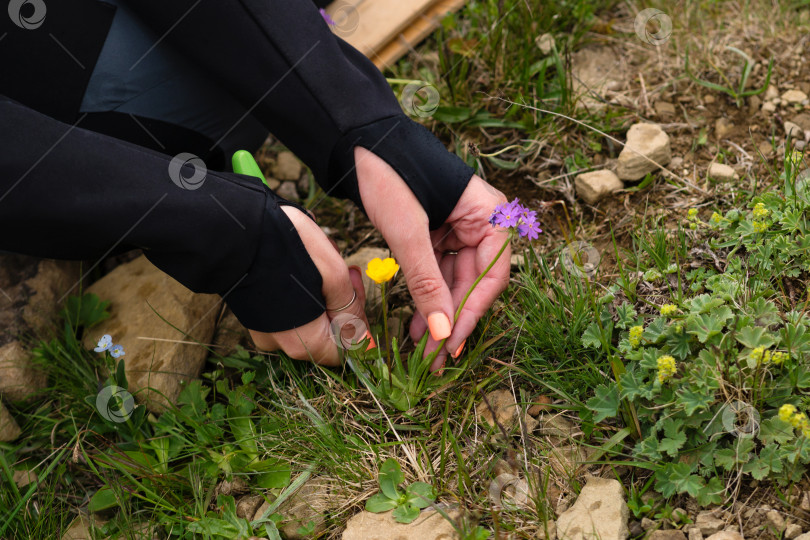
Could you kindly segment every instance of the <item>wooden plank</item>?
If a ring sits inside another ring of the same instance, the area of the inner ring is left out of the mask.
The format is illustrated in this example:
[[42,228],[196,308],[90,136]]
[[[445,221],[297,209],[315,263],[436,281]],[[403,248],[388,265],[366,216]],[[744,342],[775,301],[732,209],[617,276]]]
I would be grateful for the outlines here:
[[416,45],[439,28],[442,18],[448,14],[456,11],[466,4],[468,0],[435,0],[425,13],[418,16],[409,26],[374,53],[369,56],[378,68],[382,70],[389,67],[406,54]]
[[[335,32],[354,47],[369,57],[404,30],[437,0],[338,0],[326,8],[326,12],[334,19],[338,26]],[[347,18],[356,17],[357,26],[345,35],[340,30],[340,25]],[[350,10],[356,10],[356,14],[350,14]]]

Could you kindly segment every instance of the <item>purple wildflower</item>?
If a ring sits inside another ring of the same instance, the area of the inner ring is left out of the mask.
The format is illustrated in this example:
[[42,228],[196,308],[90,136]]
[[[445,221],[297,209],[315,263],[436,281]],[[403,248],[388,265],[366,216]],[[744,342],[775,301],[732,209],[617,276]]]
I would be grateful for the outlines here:
[[337,24],[325,10],[325,9],[321,8],[319,11],[321,15],[327,24],[327,25],[332,26],[336,26],[336,23]]
[[537,213],[521,205],[516,197],[513,201],[506,203],[497,205],[489,219],[490,225],[516,229],[518,233],[521,237],[526,237],[532,240],[537,238],[542,231],[537,222]]

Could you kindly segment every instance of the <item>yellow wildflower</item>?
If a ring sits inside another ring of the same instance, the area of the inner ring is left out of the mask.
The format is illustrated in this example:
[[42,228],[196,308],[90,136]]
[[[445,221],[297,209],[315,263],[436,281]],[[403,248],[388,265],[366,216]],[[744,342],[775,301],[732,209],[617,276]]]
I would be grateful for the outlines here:
[[698,211],[696,208],[691,208],[690,210],[689,208],[687,215],[689,219],[693,219],[696,218]]
[[640,344],[643,331],[643,326],[638,325],[630,328],[629,331],[629,335],[628,340],[632,348],[636,348]]
[[793,427],[797,428],[801,428],[809,425],[807,418],[805,414],[800,412],[795,412],[792,416],[789,421]]
[[670,317],[676,314],[678,310],[677,306],[670,304],[663,304],[659,309],[662,316],[666,317]]
[[771,357],[771,361],[776,365],[780,365],[790,357],[787,353],[779,351],[775,351]]
[[755,220],[762,220],[768,216],[769,212],[765,207],[764,203],[761,202],[756,204],[753,210],[752,215]]
[[791,404],[785,404],[780,407],[778,414],[778,417],[783,421],[789,423],[792,417],[796,411],[796,407]]
[[366,274],[374,281],[379,284],[390,281],[394,276],[400,267],[393,258],[387,258],[383,260],[379,258],[375,258],[369,261],[366,271]]
[[658,380],[662,383],[674,375],[676,371],[675,359],[669,355],[665,355],[657,358],[658,376]]
[[754,348],[749,354],[749,356],[758,366],[762,361],[765,349],[762,346]]
[[758,233],[760,233],[764,232],[768,229],[769,225],[767,222],[757,221],[753,221],[752,223],[754,231]]
[[710,223],[714,225],[719,225],[723,219],[723,217],[717,212],[713,212],[710,218]]

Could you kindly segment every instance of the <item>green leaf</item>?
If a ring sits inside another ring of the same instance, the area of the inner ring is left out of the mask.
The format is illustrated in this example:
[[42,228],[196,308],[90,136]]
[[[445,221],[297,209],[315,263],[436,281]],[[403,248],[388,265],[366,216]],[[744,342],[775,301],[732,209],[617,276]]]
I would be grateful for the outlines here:
[[448,123],[455,123],[462,122],[469,119],[472,115],[472,111],[466,107],[444,106],[439,106],[432,115],[435,120]]
[[691,387],[685,386],[677,392],[679,402],[684,406],[684,412],[687,416],[691,416],[696,411],[700,409],[708,409],[708,408],[714,400],[714,392],[702,391],[704,392],[697,391]]
[[670,463],[665,465],[656,472],[656,486],[664,497],[668,498],[676,494],[687,493],[695,498],[705,484],[702,478],[692,473],[692,466],[686,463]]
[[662,439],[659,448],[660,451],[665,452],[672,457],[676,457],[680,448],[686,443],[686,434],[682,431],[678,421],[671,419],[669,419],[664,422],[664,430],[666,437]]
[[688,302],[690,311],[693,313],[698,314],[707,313],[724,304],[724,299],[713,297],[708,294],[702,294],[693,298]]
[[[110,487],[101,487],[90,499],[88,506],[88,511],[93,513],[109,509],[120,505],[120,503],[115,492]],[[126,493],[124,490],[123,494],[126,498]]]
[[795,438],[794,430],[791,425],[781,420],[777,415],[761,422],[758,437],[764,445],[779,444],[785,444]]
[[724,448],[716,451],[714,454],[714,463],[719,467],[721,467],[727,471],[733,471],[737,463],[736,455],[735,451],[729,448]]
[[697,496],[698,505],[706,506],[723,503],[725,499],[724,495],[725,491],[725,487],[722,481],[717,477],[711,477],[704,488],[701,488]]
[[370,512],[375,513],[379,513],[388,511],[398,507],[398,500],[387,497],[384,493],[378,493],[370,497],[366,502],[365,509]]
[[602,338],[601,331],[598,324],[596,322],[592,322],[585,331],[581,339],[582,344],[586,347],[599,349],[602,345]]
[[398,500],[401,494],[398,487],[404,480],[404,475],[401,471],[399,463],[393,458],[389,458],[381,466],[378,479],[381,490],[388,498]]
[[[111,314],[107,311],[110,301],[101,301],[97,295],[92,293],[88,293],[81,296],[69,296],[65,303],[65,307],[60,312],[60,316],[71,324],[73,328],[83,327],[87,328],[91,327],[108,318]],[[114,339],[118,336],[111,336]]]
[[702,314],[690,319],[687,329],[689,333],[696,336],[701,343],[705,343],[711,338],[719,334],[723,329],[724,323],[712,314]]
[[392,515],[397,522],[405,524],[411,523],[413,521],[419,516],[420,512],[419,508],[417,508],[410,504],[404,504],[399,506],[393,511]]
[[616,308],[618,320],[616,324],[617,328],[625,329],[634,323],[637,316],[637,312],[632,305],[624,301],[621,305]]
[[595,391],[595,396],[589,399],[586,406],[594,413],[594,422],[598,423],[607,418],[615,417],[618,412],[619,403],[620,403],[618,390],[615,384],[609,387],[604,385],[598,386]]
[[494,156],[486,156],[486,159],[498,168],[506,170],[514,170],[520,167],[521,163],[517,161],[510,161],[504,160]]
[[751,349],[759,347],[769,348],[775,344],[775,340],[765,328],[755,326],[753,327],[749,326],[742,329],[735,335],[738,342]]
[[429,484],[422,482],[416,482],[407,487],[406,492],[407,498],[408,496],[407,502],[418,508],[426,508],[435,501],[437,495],[435,489]]

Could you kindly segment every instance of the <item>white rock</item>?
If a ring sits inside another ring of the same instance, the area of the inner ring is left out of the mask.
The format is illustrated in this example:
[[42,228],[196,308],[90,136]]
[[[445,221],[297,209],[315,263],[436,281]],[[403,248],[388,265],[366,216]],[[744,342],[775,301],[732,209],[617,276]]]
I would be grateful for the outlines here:
[[282,181],[297,181],[301,175],[303,168],[302,164],[298,160],[292,152],[286,151],[281,151],[278,155],[272,169],[273,176]]
[[688,540],[704,540],[703,535],[698,527],[693,527],[688,528]]
[[766,513],[766,520],[771,527],[778,533],[784,532],[786,526],[785,519],[779,511],[775,510],[771,510]]
[[577,175],[575,179],[576,194],[588,203],[592,205],[614,192],[623,188],[624,186],[621,180],[612,171],[606,170],[598,170]]
[[277,195],[289,201],[298,201],[299,198],[295,182],[290,181],[286,181],[281,183],[279,187],[275,190]]
[[618,178],[625,180],[639,180],[647,174],[656,170],[661,166],[667,165],[671,161],[670,138],[657,124],[639,123],[631,126],[627,133],[627,143],[619,155],[617,171]]
[[794,90],[789,90],[782,94],[781,99],[785,102],[789,104],[798,104],[809,98],[806,94],[800,90]]
[[543,55],[549,55],[552,51],[555,45],[555,41],[553,35],[548,33],[546,33],[539,36],[535,39],[535,43],[540,50]]
[[805,136],[804,131],[800,126],[790,121],[785,121],[784,124],[785,134],[793,139],[804,139]]
[[7,442],[15,440],[20,435],[21,431],[15,420],[0,401],[0,441]]
[[776,111],[776,105],[772,102],[769,101],[762,104],[761,110],[765,112],[771,112],[771,113]]
[[628,525],[629,511],[624,499],[624,491],[622,486],[617,480],[594,477],[590,477],[580,493],[574,505],[560,516],[557,521],[557,529],[559,540],[625,540],[629,535]]
[[704,536],[712,535],[723,529],[725,525],[725,521],[716,517],[711,511],[702,511],[696,517],[695,524]]
[[708,173],[708,177],[715,180],[722,181],[736,180],[740,177],[731,166],[719,163],[713,163],[709,165]]
[[777,88],[773,85],[769,85],[765,92],[765,100],[767,101],[771,101],[774,99],[779,97],[779,94]]
[[[342,535],[342,540],[455,540],[459,537],[451,522],[447,520],[439,513],[433,510],[423,510],[418,518],[409,524],[398,523],[393,519],[391,511],[379,514],[363,511],[350,518]],[[457,521],[460,515],[458,511],[449,511],[450,517]]]
[[784,538],[788,540],[794,540],[800,535],[802,530],[801,526],[795,523],[791,523],[786,526],[784,533]]
[[737,532],[731,531],[723,530],[709,536],[706,540],[744,540],[743,536]]

